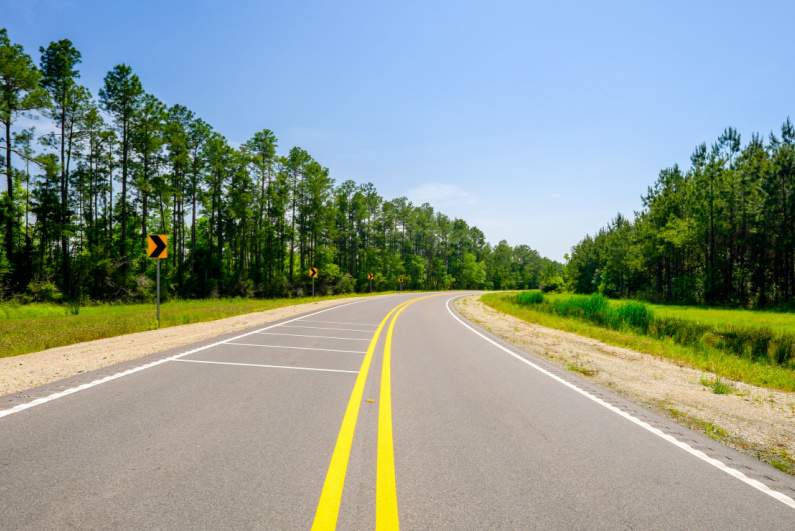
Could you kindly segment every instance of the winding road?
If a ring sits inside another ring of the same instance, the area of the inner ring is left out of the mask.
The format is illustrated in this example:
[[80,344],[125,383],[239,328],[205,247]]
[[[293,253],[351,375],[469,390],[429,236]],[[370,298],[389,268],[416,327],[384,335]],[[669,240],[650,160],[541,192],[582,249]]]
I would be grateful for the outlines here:
[[653,413],[512,346],[460,316],[453,306],[454,293],[426,293],[367,298],[105,369],[4,399],[0,411],[0,529],[398,529],[795,529],[795,478]]

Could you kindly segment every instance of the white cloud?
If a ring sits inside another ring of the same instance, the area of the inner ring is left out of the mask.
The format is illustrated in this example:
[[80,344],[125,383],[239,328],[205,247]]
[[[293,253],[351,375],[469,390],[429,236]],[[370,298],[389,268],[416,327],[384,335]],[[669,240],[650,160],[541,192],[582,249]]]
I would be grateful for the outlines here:
[[454,205],[470,205],[478,202],[473,196],[463,189],[455,185],[439,183],[427,183],[412,189],[407,192],[407,196],[414,204],[419,205],[424,203],[428,203],[436,209],[442,209]]

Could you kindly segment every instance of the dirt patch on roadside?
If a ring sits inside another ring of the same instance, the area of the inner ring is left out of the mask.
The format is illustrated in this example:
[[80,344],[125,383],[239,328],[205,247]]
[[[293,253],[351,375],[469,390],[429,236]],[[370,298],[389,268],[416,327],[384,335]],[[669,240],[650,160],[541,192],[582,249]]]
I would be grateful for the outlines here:
[[545,358],[563,368],[583,374],[592,381],[657,412],[703,432],[715,439],[767,461],[792,473],[795,469],[795,393],[775,391],[738,382],[728,382],[734,389],[728,394],[714,394],[711,388],[701,383],[702,379],[714,380],[714,376],[655,356],[605,344],[597,340],[527,322],[495,310],[478,301],[480,294],[456,300],[456,307],[463,315],[525,351]]
[[0,396],[19,392],[79,374],[204,340],[312,311],[323,309],[352,301],[344,298],[297,305],[240,315],[234,317],[131,334],[49,349],[43,351],[0,359]]

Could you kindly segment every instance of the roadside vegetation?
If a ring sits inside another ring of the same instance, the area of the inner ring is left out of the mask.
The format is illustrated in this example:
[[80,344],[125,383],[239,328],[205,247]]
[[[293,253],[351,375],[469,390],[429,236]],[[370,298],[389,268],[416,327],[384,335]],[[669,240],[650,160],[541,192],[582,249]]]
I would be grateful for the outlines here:
[[[103,304],[82,306],[45,303],[21,304],[7,303],[0,305],[0,358],[25,354],[55,347],[149,330],[158,329],[155,304]],[[239,298],[171,301],[161,304],[161,319],[160,328],[215,320],[243,314],[268,310],[315,301],[320,301],[348,297],[352,295],[259,300]]]
[[[562,264],[544,258],[527,245],[488,244],[482,231],[462,219],[449,217],[428,204],[415,205],[405,197],[382,198],[372,183],[335,182],[332,171],[299,146],[279,146],[275,132],[262,128],[237,147],[183,104],[166,105],[144,87],[159,84],[157,79],[141,79],[123,62],[108,72],[96,97],[80,82],[81,52],[65,37],[40,48],[40,57],[31,56],[0,27],[0,126],[0,175],[6,188],[0,191],[0,300],[47,302],[89,300],[136,302],[151,301],[157,261],[147,257],[148,235],[167,235],[167,256],[160,261],[162,294],[166,298],[196,299],[224,297],[282,298],[309,294],[312,283],[307,269],[317,267],[316,290],[322,295],[402,289],[524,289],[538,287],[547,270],[561,282]],[[25,115],[42,119],[37,128],[26,127]]]
[[575,333],[634,350],[664,357],[717,375],[706,384],[716,393],[732,392],[728,380],[742,381],[753,385],[795,392],[795,315],[790,314],[754,311],[662,306],[635,301],[615,301],[598,294],[588,296],[526,291],[517,293],[495,293],[484,295],[480,300],[494,309],[534,323]]
[[681,168],[676,164],[660,171],[659,176],[642,197],[643,208],[630,219],[619,214],[606,226],[592,235],[587,235],[570,250],[564,274],[567,290],[582,294],[599,293],[609,297],[639,299],[664,303],[792,310],[795,306],[795,159],[795,125],[788,117],[777,132],[751,134],[744,144],[737,129],[729,127],[711,145],[701,143],[690,156],[690,168]]

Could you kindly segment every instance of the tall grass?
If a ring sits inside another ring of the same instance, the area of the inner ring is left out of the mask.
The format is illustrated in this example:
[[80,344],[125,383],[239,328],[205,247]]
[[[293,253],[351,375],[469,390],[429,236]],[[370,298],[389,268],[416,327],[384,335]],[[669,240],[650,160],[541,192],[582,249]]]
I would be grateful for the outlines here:
[[626,301],[616,305],[611,304],[608,299],[598,294],[587,296],[578,295],[545,302],[541,293],[536,291],[521,292],[515,296],[519,304],[537,304],[539,309],[567,317],[581,318],[612,329],[621,329],[628,326],[646,331],[654,318],[653,312],[643,303],[632,301]]
[[[65,305],[35,303],[26,305],[12,304],[0,304],[0,358],[24,354],[55,347],[149,330],[158,329],[155,304],[110,304],[81,306],[77,312]],[[173,301],[162,304],[160,328],[214,320],[247,313],[263,311],[298,304],[347,297],[351,295],[285,299],[216,299]]]
[[517,294],[517,299],[520,303],[525,304],[540,304],[544,302],[544,297],[542,292],[534,290],[532,291],[524,291]]
[[[610,344],[671,359],[677,362],[733,380],[741,381],[758,386],[795,392],[795,372],[790,350],[795,342],[793,337],[774,331],[772,342],[768,344],[768,359],[753,354],[754,343],[758,352],[766,337],[764,331],[755,338],[752,330],[746,335],[725,339],[724,334],[735,325],[726,325],[726,330],[716,330],[716,323],[703,323],[657,317],[655,305],[646,305],[651,315],[647,334],[642,329],[645,312],[625,309],[631,301],[620,302],[609,301],[608,307],[624,308],[624,322],[602,316],[594,320],[557,313],[554,306],[557,302],[574,297],[570,295],[544,294],[544,304],[526,304],[519,301],[518,296],[492,292],[481,297],[482,302],[495,309],[527,321],[593,338]],[[597,302],[584,305],[591,309],[604,306]],[[577,303],[561,306],[576,311]],[[608,326],[599,324],[599,320],[612,324]],[[780,363],[787,356],[788,363]],[[737,355],[737,348],[744,353]],[[641,326],[631,324],[633,320]]]
[[[728,323],[720,324],[715,322],[706,324],[698,321],[672,317],[657,317],[651,306],[643,302],[631,301],[611,301],[598,293],[589,296],[575,295],[553,299],[536,307],[540,310],[566,317],[583,319],[604,327],[616,330],[625,330],[643,334],[659,339],[669,338],[682,345],[698,348],[709,348],[730,353],[736,356],[747,358],[755,362],[762,362],[795,367],[795,333],[783,331],[775,332],[768,326],[751,326]],[[534,292],[523,293],[515,296],[517,304],[526,304]]]

